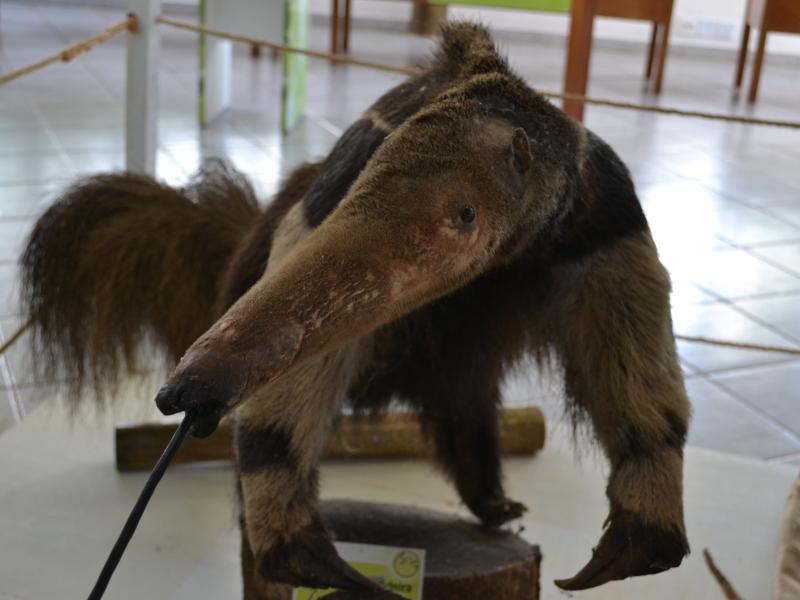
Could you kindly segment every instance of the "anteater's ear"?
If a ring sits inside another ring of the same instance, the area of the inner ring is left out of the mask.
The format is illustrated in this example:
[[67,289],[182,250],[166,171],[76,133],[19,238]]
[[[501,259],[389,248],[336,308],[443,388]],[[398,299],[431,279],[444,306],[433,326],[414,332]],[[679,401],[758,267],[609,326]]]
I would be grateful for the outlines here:
[[515,128],[512,135],[511,144],[511,160],[513,168],[520,174],[524,175],[530,166],[532,159],[528,137],[525,131],[521,128]]

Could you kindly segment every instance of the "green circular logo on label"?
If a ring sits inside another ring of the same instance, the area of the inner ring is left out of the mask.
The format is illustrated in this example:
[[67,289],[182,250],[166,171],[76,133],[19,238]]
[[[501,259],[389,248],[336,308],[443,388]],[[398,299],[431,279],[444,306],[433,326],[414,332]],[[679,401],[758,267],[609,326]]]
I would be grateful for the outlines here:
[[403,577],[413,577],[419,571],[420,565],[419,557],[415,553],[408,551],[400,551],[395,557],[393,561],[393,568],[397,574]]

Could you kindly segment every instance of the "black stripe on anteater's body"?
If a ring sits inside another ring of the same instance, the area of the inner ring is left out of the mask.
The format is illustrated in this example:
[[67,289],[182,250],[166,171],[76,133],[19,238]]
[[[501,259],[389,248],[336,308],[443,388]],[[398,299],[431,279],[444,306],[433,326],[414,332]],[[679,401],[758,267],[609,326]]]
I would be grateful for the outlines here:
[[[344,401],[366,412],[379,412],[395,396],[421,409],[424,427],[435,439],[440,461],[469,508],[488,525],[498,525],[521,514],[524,507],[504,497],[496,432],[500,383],[508,369],[527,356],[557,358],[564,370],[572,415],[589,420],[612,465],[607,492],[612,507],[606,531],[588,566],[562,587],[576,589],[677,566],[687,551],[682,510],[682,453],[689,410],[671,331],[668,276],[661,266],[628,172],[610,148],[526,86],[497,54],[486,31],[472,24],[446,28],[442,48],[429,70],[383,95],[344,135],[324,162],[299,169],[239,243],[219,284],[217,322],[190,347],[157,400],[163,411],[194,410],[200,418],[195,432],[209,433],[225,410],[233,409],[247,561],[269,580],[357,589],[368,584],[338,559],[319,521],[317,510],[317,464],[323,446]],[[73,333],[68,324],[48,322],[44,337],[62,344]],[[29,264],[38,264],[52,253],[29,247]],[[194,235],[214,235],[213,230],[197,228]],[[85,357],[80,337],[76,350]]]

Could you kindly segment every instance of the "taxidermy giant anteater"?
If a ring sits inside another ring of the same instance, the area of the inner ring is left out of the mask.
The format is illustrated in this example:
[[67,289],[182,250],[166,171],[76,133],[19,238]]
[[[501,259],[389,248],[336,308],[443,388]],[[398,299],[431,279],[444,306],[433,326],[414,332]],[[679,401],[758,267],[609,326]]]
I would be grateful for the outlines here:
[[501,480],[497,422],[500,383],[507,369],[526,356],[556,356],[563,367],[572,414],[588,418],[612,466],[607,489],[611,510],[601,539],[588,564],[574,577],[557,583],[573,590],[677,567],[688,552],[682,509],[682,459],[689,409],[671,331],[668,276],[660,262],[627,169],[604,142],[529,88],[499,56],[487,31],[478,25],[456,24],[445,27],[440,49],[426,70],[388,92],[346,131],[324,162],[299,167],[263,213],[245,179],[219,165],[205,168],[191,185],[178,191],[134,174],[100,175],[76,183],[39,219],[23,257],[27,308],[52,370],[66,370],[78,387],[91,382],[96,392],[109,392],[121,366],[130,366],[137,344],[146,337],[159,343],[177,365],[156,400],[164,414],[192,411],[198,416],[194,434],[208,436],[227,413],[234,423],[238,481],[242,502],[243,558],[268,580],[318,587],[366,589],[373,585],[339,559],[318,516],[317,472],[320,453],[344,402],[374,413],[396,396],[421,410],[423,427],[434,437],[441,464],[470,510],[487,526],[500,526],[526,509],[505,496]]

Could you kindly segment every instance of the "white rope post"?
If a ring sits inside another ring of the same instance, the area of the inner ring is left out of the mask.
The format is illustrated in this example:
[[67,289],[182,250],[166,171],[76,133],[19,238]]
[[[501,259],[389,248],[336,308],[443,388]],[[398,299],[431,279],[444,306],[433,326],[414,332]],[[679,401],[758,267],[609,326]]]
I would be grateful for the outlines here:
[[158,66],[159,36],[155,19],[161,12],[161,0],[128,0],[128,10],[138,18],[138,31],[128,36],[127,58],[126,109],[125,133],[126,137],[126,170],[153,175],[156,167],[157,135],[158,87]]

